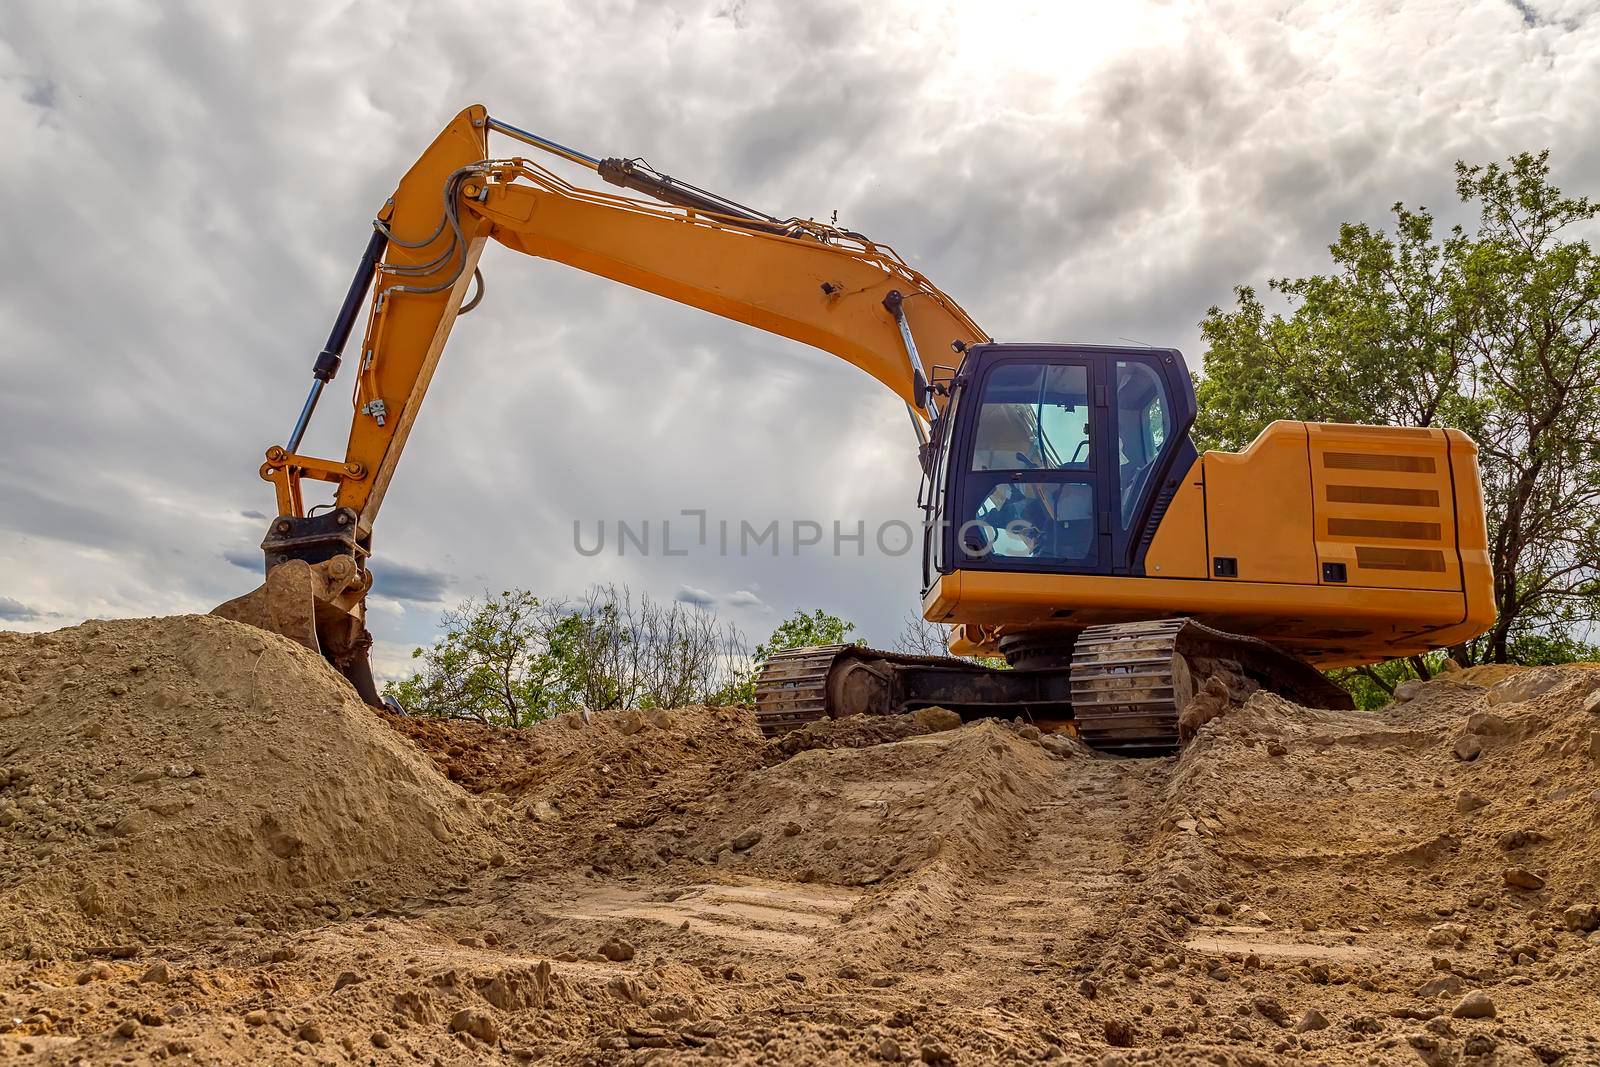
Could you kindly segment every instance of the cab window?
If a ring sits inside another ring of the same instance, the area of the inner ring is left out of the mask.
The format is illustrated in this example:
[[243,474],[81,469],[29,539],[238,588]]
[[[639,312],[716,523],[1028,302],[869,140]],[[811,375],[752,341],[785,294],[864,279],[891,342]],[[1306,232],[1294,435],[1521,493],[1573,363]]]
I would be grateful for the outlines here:
[[1005,481],[978,502],[964,543],[972,549],[1000,558],[1027,558],[1064,563],[1092,562],[1095,545],[1095,526],[1093,516],[1093,489],[1089,484],[1036,481]]
[[1092,461],[1089,422],[1090,411],[1086,367],[1079,365],[1014,364],[997,367],[988,377],[983,394],[972,459],[972,470],[1088,470]]
[[956,554],[971,560],[1012,561],[1030,560],[1070,567],[1093,566],[1097,553],[1093,428],[1089,367],[1082,363],[1017,363],[1000,364],[988,372],[976,398],[979,407],[961,512],[954,517]]
[[1122,526],[1127,530],[1134,518],[1134,513],[1152,478],[1158,456],[1170,433],[1170,412],[1161,381],[1155,370],[1142,362],[1118,361],[1116,365],[1116,396],[1118,484],[1120,493]]

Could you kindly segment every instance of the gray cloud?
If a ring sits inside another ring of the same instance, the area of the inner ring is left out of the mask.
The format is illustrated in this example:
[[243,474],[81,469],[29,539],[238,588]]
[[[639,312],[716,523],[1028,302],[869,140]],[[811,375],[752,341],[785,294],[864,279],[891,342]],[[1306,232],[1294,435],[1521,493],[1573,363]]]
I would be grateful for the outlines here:
[[241,546],[227,548],[222,553],[223,558],[235,566],[259,574],[264,573],[264,564],[263,553],[258,549],[252,549]]
[[393,600],[426,603],[437,603],[444,600],[450,586],[450,575],[425,567],[406,564],[391,558],[385,558],[380,562],[373,562],[372,571],[374,580],[373,592]]
[[737,608],[753,608],[763,611],[771,611],[771,607],[756,594],[747,590],[737,590],[724,598],[723,603],[730,607]]
[[[1576,193],[1600,191],[1600,22],[1593,3],[1472,0],[1443,17],[1425,5],[1210,4],[1189,15],[1162,5],[1041,6],[818,3],[523,4],[497,9],[489,37],[475,7],[357,0],[314,22],[196,3],[79,18],[64,4],[0,4],[1,224],[20,263],[1,292],[0,562],[33,577],[13,593],[63,618],[202,610],[248,589],[272,489],[255,476],[263,449],[284,439],[375,209],[439,127],[469,101],[597,155],[643,155],[668,172],[778,214],[839,218],[902,251],[1002,340],[1141,340],[1180,347],[1199,365],[1198,319],[1234,285],[1321,267],[1339,220],[1383,220],[1394,199],[1425,203],[1455,222],[1449,165],[1552,145],[1556,179]],[[494,246],[484,255],[488,300],[457,325],[378,525],[374,571],[386,597],[430,603],[450,596],[450,579],[559,596],[598,582],[625,582],[656,597],[735,588],[715,604],[728,610],[823,608],[854,619],[870,641],[891,641],[921,584],[916,556],[580,557],[571,546],[572,520],[671,518],[687,507],[738,520],[916,521],[917,469],[903,409],[860,372],[822,353]],[[341,456],[348,425],[348,363],[304,445],[313,455]],[[403,649],[430,639],[434,612],[393,611],[373,620],[378,640]],[[295,55],[296,78],[262,77],[263,63]],[[102,174],[106,181],[62,184],[60,173]]]
[[26,82],[22,97],[24,102],[42,109],[53,109],[57,103],[58,88],[55,82],[49,79],[31,79]]
[[674,597],[676,602],[702,608],[708,608],[714,606],[717,602],[717,597],[705,590],[685,586],[679,588]]
[[11,621],[26,621],[38,619],[43,617],[41,613],[13,598],[0,596],[0,619]]

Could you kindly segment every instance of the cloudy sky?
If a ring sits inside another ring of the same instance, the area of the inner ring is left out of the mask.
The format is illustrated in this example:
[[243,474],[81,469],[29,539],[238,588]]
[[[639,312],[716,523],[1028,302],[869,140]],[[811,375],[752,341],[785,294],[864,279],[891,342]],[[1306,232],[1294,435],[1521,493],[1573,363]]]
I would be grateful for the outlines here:
[[[466,103],[596,155],[629,155],[778,215],[829,217],[895,246],[1001,340],[1132,341],[1178,346],[1199,364],[1198,319],[1236,285],[1319,268],[1339,220],[1382,220],[1393,200],[1425,204],[1453,219],[1451,164],[1550,146],[1555,180],[1572,191],[1600,192],[1600,3],[1576,1],[1189,3],[714,1],[706,3],[357,0],[267,4],[11,1],[0,6],[0,216],[7,247],[0,304],[0,627],[43,630],[95,617],[199,612],[254,586],[271,488],[255,476],[263,449],[285,439],[376,208],[435,132]],[[832,356],[492,245],[483,259],[488,299],[457,328],[379,522],[372,624],[381,668],[429,637],[440,609],[467,593],[514,584],[555,596],[604,580],[713,607],[757,639],[795,607],[823,607],[856,620],[870,640],[889,643],[917,599],[917,558],[811,550],[742,556],[577,553],[572,524],[659,521],[691,508],[734,521],[914,522],[917,469],[905,411],[886,390]],[[349,408],[326,402],[306,446],[315,454],[340,454]]]

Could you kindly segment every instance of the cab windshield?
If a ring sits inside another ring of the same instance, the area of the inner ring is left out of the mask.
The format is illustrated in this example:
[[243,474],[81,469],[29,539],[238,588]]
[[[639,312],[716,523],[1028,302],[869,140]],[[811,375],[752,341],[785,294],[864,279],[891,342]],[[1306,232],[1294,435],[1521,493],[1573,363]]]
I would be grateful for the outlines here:
[[960,543],[967,554],[1002,559],[1030,558],[1069,564],[1092,563],[1095,554],[1094,491],[1090,478],[1094,462],[1088,368],[1082,364],[1015,364],[997,366],[985,379],[970,466],[974,496],[970,496]]

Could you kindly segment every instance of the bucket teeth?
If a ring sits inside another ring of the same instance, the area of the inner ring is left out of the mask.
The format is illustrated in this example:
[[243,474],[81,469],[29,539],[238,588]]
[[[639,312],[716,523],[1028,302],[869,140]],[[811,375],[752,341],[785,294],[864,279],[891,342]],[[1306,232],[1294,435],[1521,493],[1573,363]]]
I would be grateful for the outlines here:
[[273,567],[263,584],[248,594],[226,602],[212,610],[211,615],[244,623],[285,636],[319,654],[323,650],[317,634],[315,604],[319,583],[311,565],[302,560],[294,560]]
[[294,559],[272,567],[263,584],[250,593],[221,604],[210,613],[284,636],[323,656],[353,684],[364,701],[379,707],[382,703],[372,676],[368,652],[372,640],[364,625],[364,597],[371,579],[349,556],[337,556],[316,564]]

